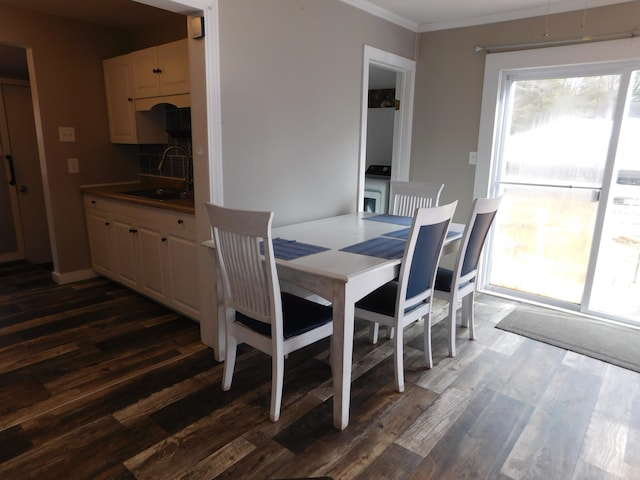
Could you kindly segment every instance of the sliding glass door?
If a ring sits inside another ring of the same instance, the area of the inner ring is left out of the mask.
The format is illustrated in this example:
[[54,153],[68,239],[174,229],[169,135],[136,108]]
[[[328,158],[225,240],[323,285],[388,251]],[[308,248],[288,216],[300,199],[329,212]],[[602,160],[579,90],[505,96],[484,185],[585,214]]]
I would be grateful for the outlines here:
[[596,252],[592,275],[585,297],[585,301],[590,311],[607,314],[640,322],[640,69],[631,73],[615,151],[612,155],[615,159],[613,174],[606,206],[606,212],[596,248]]
[[488,251],[487,280],[491,288],[582,311],[596,311],[600,314],[640,322],[638,282],[640,278],[640,107],[638,70],[606,67],[598,70],[582,68],[528,71],[507,76],[502,89],[501,127],[494,164],[493,194],[503,194],[503,201]]

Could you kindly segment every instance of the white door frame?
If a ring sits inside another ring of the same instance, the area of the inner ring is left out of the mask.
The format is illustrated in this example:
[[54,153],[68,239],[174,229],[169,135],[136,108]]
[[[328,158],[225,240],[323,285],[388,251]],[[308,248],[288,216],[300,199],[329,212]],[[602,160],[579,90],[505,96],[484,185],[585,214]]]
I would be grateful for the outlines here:
[[223,361],[225,357],[225,343],[224,320],[224,313],[217,303],[217,284],[211,273],[216,269],[211,249],[201,246],[202,242],[211,239],[211,229],[204,205],[205,201],[223,205],[223,176],[221,135],[221,115],[220,66],[218,0],[135,0],[135,1],[184,15],[203,16],[205,37],[192,42],[199,42],[190,49],[190,55],[203,56],[202,62],[191,61],[192,84],[194,77],[204,78],[205,86],[200,86],[192,91],[192,114],[196,121],[192,121],[192,132],[194,163],[196,237],[198,245],[198,271],[200,306],[200,329],[202,342],[214,349],[215,360]]
[[369,66],[373,65],[396,72],[396,98],[400,100],[400,110],[396,111],[394,126],[392,154],[392,173],[391,180],[409,180],[411,144],[416,61],[366,45],[365,44],[363,56],[361,114],[360,147],[358,178],[357,211],[362,211],[364,199],[367,139],[368,97],[369,83]]

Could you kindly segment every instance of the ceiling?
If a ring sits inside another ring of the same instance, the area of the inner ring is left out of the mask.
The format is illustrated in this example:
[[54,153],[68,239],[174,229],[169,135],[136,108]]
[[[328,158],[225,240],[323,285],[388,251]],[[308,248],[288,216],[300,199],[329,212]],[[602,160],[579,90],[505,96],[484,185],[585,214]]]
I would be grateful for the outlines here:
[[133,30],[164,22],[175,16],[176,14],[129,0],[0,0],[0,4],[12,5],[42,13],[55,15],[126,30]]
[[341,0],[379,16],[388,18],[410,29],[421,32],[477,25],[584,9],[614,4],[625,3],[632,0]]
[[[627,2],[632,0],[342,0],[343,2],[403,25],[415,31],[426,31],[474,25],[582,9]],[[0,0],[0,4],[8,4],[38,11],[128,30],[140,28],[164,21],[176,14],[128,0]]]
[[[417,32],[422,32],[475,25],[582,9],[627,2],[632,0],[340,0],[345,3],[396,23]],[[12,5],[36,11],[126,30],[135,30],[167,21],[177,14],[129,0],[0,0],[0,4]],[[4,47],[0,44],[0,77],[10,72],[23,70],[26,74],[26,59],[22,49]],[[146,2],[153,0],[140,0]]]

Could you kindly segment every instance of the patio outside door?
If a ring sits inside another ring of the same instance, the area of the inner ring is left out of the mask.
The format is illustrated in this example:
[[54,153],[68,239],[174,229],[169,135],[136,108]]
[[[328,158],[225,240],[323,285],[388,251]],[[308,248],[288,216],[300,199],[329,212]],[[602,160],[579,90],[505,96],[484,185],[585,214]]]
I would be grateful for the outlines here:
[[493,237],[488,249],[487,278],[491,288],[573,309],[640,323],[640,145],[640,77],[638,69],[608,71],[580,71],[528,72],[510,77],[504,87],[500,152],[495,169],[494,192],[504,196]]

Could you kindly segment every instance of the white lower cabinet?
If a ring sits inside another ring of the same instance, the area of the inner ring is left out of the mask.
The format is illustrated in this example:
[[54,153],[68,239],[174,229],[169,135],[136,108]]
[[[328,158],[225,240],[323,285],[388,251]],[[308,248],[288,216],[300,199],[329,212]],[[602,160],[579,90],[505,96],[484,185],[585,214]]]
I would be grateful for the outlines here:
[[171,273],[169,277],[170,285],[170,301],[176,308],[190,316],[199,315],[199,301],[198,288],[194,284],[197,277],[197,245],[194,240],[183,237],[177,235],[169,234],[167,239],[168,247],[168,254],[167,256],[169,269]]
[[85,194],[85,209],[93,268],[100,273],[196,320],[200,318],[197,278],[197,245],[195,239],[195,219],[193,215],[137,205]]
[[107,213],[100,210],[86,208],[86,217],[87,225],[90,241],[90,251],[94,270],[111,278],[114,274],[113,269],[113,262],[112,243],[110,239],[110,219]]

